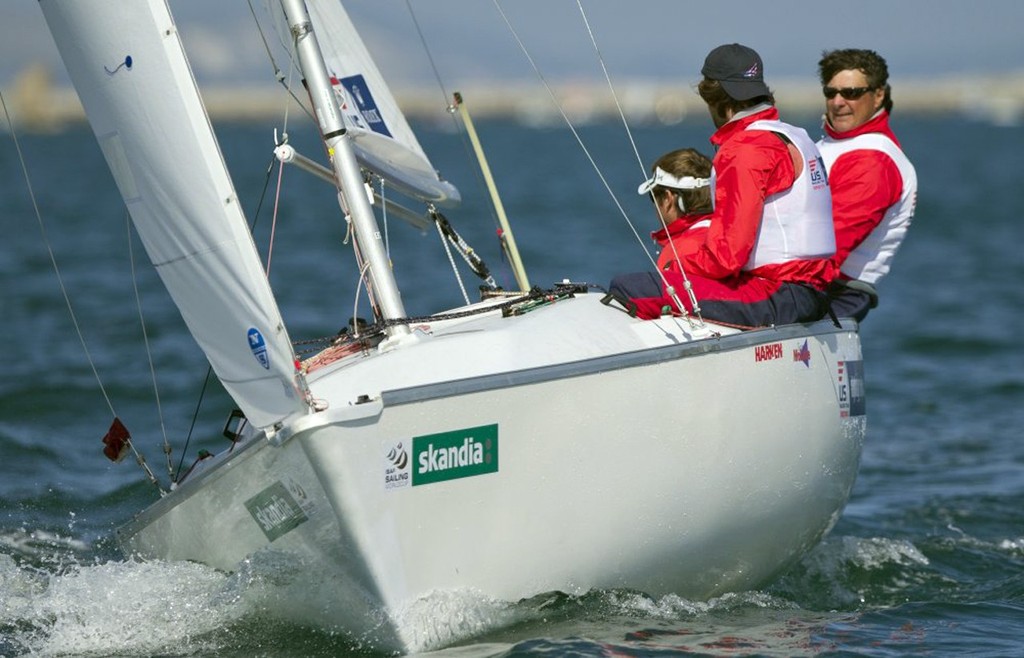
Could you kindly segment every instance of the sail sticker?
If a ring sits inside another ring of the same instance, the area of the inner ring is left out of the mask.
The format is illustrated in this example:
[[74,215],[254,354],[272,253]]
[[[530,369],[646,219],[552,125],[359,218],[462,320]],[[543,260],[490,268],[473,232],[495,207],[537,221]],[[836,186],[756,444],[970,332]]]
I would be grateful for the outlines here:
[[312,505],[301,486],[296,483],[289,481],[287,486],[279,480],[244,502],[245,506],[268,540],[272,542],[308,520],[307,512],[312,512]]
[[257,360],[264,368],[269,370],[270,366],[269,360],[269,356],[265,340],[259,330],[253,327],[248,330],[247,336],[250,349]]
[[862,360],[837,361],[836,377],[837,393],[841,417],[862,416],[866,414],[866,396],[865,392]]
[[412,440],[412,487],[498,472],[498,424],[493,424],[415,437]]
[[793,350],[793,362],[801,362],[808,368],[810,367],[811,353],[807,339],[806,338],[802,345],[798,348]]
[[407,447],[400,441],[389,448],[385,454],[384,471],[384,489],[389,490],[403,488],[411,485],[411,461]]
[[753,346],[754,352],[755,362],[759,362],[780,359],[784,356],[783,347],[781,342]]
[[393,137],[385,122],[367,83],[361,73],[353,76],[339,79],[332,75],[331,81],[339,100],[339,105],[344,115],[354,122],[356,126],[365,130],[371,130],[387,137]]

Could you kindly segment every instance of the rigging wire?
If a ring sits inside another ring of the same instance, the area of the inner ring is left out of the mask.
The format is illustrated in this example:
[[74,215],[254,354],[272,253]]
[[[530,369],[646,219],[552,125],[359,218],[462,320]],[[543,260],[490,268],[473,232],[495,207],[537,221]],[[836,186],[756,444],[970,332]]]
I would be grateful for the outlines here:
[[[212,365],[208,365],[201,389],[198,397],[189,428],[174,477],[171,482],[177,482],[181,474],[186,454],[197,424],[199,415],[211,377],[213,373]],[[250,227],[250,234],[255,230],[267,193],[276,158],[272,157],[266,170],[264,183]]]
[[[538,66],[497,0],[491,0],[524,55],[553,102],[560,115],[579,145],[603,185],[648,259],[659,276],[666,285],[670,294],[680,309],[684,308],[673,290],[657,267],[656,262],[647,248],[645,241],[621,204],[617,196],[574,125],[557,96]],[[584,13],[584,20],[609,86],[613,91],[614,97],[614,89],[592,31]],[[624,124],[626,124],[625,116],[616,96],[616,105]],[[578,8],[583,13],[582,1],[577,0]],[[688,279],[686,289],[690,290]],[[640,166],[643,171],[642,160]]]
[[131,271],[131,275],[140,325],[150,370],[159,424],[163,440],[163,448],[169,477],[173,480],[173,469],[171,457],[172,449],[167,435],[157,379],[155,366],[146,326],[138,282],[133,244],[133,235],[130,214],[126,212],[126,231],[128,239],[128,251]]
[[[294,60],[289,59],[291,64],[287,81],[276,61],[265,35],[261,24],[254,8],[250,0],[247,3],[271,65],[274,71],[274,78],[284,87],[288,94],[306,114],[308,118],[315,121],[311,112],[295,94],[291,87],[291,76],[294,71]],[[288,109],[291,103],[286,103],[285,116],[284,125],[287,126]]]
[[[37,222],[71,320],[79,339],[84,354],[102,395],[114,420],[110,431],[116,426],[120,427],[125,433],[126,444],[134,456],[137,462],[145,471],[149,479],[163,495],[163,490],[147,465],[143,456],[137,449],[134,442],[120,421],[104,385],[89,349],[73,306],[53,250],[38,203],[13,121],[8,110],[4,96],[0,91],[0,101],[19,160]],[[120,461],[119,457],[114,461]]]
[[278,174],[275,192],[274,205],[266,260],[265,275],[269,278],[271,270],[271,261],[275,242],[275,238],[280,200],[285,162],[278,162]]
[[[382,317],[374,295],[372,283],[369,279],[369,264],[363,265],[363,259],[360,252],[358,240],[351,240],[352,246],[357,267],[360,274],[360,279],[357,283],[355,292],[354,307],[358,309],[360,290],[365,286],[368,302],[375,317]],[[292,74],[297,71],[301,72],[295,61],[296,37],[286,43],[282,43],[286,50],[290,64],[288,78],[286,82],[282,76],[277,76],[279,80],[293,99],[298,103],[319,133],[319,125],[311,110],[299,98],[292,89]],[[347,224],[346,235],[343,244],[348,243],[350,235],[355,235],[355,228],[344,200],[344,192],[338,187],[338,198]],[[268,46],[264,36],[264,43],[275,70],[279,71]],[[263,34],[262,27],[253,12],[259,30],[262,38]],[[285,107],[285,122],[287,122],[288,107]],[[342,112],[340,118],[344,126],[345,116]],[[251,0],[249,0],[250,11],[252,9]],[[283,137],[287,139],[287,132]],[[327,157],[332,158],[330,153]],[[352,317],[356,318],[355,312]]]
[[[587,31],[596,54],[613,100],[622,123],[637,160],[642,176],[646,179],[647,173],[632,133],[612,81],[592,28],[582,4],[582,0],[577,0],[577,4]],[[669,238],[668,244],[679,267],[679,271],[683,278],[685,288],[692,305],[693,311],[697,318],[702,321],[699,304],[693,291],[691,283],[680,261],[675,242]],[[676,302],[681,310],[683,307],[676,296],[674,289],[670,286],[660,270],[656,267],[660,277],[667,287],[670,295]],[[668,223],[659,206],[657,214],[662,225],[667,231]]]
[[86,342],[53,250],[40,210],[14,124],[9,112],[2,92],[0,92],[0,104],[3,108],[13,142],[17,153],[38,225],[61,291],[73,325],[77,334],[88,364],[91,369],[112,416],[117,417],[114,407],[99,374]]
[[446,106],[450,97],[446,89],[439,71],[420,25],[411,4],[410,0],[406,0],[406,5],[411,18],[415,27],[435,78],[442,95],[443,102]]
[[[406,0],[407,8],[436,81],[443,98],[444,103],[451,118],[452,123],[461,139],[464,151],[470,159],[474,152],[470,139],[463,123],[456,119],[457,108],[451,100],[452,96],[447,91],[423,31],[412,7],[410,0]],[[495,208],[490,206],[489,211],[496,233],[499,245],[498,253],[502,256],[501,261],[505,266],[507,277],[516,280],[515,274],[510,261],[505,259],[505,238],[503,229]],[[479,167],[473,169],[478,185],[482,188],[487,189],[487,182]],[[460,276],[456,272],[456,277]]]

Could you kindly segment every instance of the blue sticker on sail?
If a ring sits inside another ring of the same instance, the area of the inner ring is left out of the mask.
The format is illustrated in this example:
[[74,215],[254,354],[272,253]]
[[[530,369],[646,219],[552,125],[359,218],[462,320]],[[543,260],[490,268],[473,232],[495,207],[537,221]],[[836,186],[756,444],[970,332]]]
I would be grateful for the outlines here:
[[371,130],[388,137],[392,137],[369,89],[362,74],[341,79],[340,82],[347,95],[355,105],[360,115],[364,119]]
[[250,328],[248,332],[248,340],[250,348],[253,354],[258,361],[264,368],[269,370],[270,365],[268,353],[265,341],[261,333],[255,328]]

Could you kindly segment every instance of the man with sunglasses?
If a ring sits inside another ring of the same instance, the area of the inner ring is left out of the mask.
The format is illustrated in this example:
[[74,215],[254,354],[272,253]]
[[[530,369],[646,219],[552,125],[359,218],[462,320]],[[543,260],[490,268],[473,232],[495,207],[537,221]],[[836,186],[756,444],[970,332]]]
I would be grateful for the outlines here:
[[902,150],[889,124],[892,103],[886,61],[874,51],[862,49],[842,49],[825,52],[818,65],[825,101],[824,137],[818,142],[828,173],[832,196],[837,249],[832,261],[841,273],[829,289],[832,310],[839,316],[863,320],[879,300],[874,286],[886,274],[911,222],[915,210],[917,185],[915,169]]
[[612,280],[609,293],[642,319],[658,318],[663,312],[693,312],[691,300],[681,293],[690,287],[705,318],[730,324],[753,327],[812,321],[822,318],[828,309],[825,288],[835,275],[830,259],[835,250],[830,194],[820,153],[806,131],[781,121],[771,92],[763,80],[763,61],[753,49],[739,44],[726,44],[713,49],[705,60],[698,89],[717,129],[710,139],[716,148],[711,179],[713,209],[705,238],[697,248],[679,256],[680,270],[619,275]]

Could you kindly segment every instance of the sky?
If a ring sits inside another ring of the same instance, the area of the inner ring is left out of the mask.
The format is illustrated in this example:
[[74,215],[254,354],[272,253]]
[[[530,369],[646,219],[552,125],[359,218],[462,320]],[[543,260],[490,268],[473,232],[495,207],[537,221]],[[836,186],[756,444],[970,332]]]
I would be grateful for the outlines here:
[[[536,79],[537,74],[516,40],[521,40],[545,80],[553,82],[602,80],[601,60],[614,80],[641,79],[695,84],[705,54],[720,43],[741,42],[758,50],[765,63],[766,79],[816,77],[816,64],[823,50],[844,47],[873,48],[887,59],[894,88],[900,80],[1024,74],[1024,0],[860,0],[856,2],[810,2],[806,0],[699,2],[688,0],[582,0],[586,23],[575,0],[349,0],[345,5],[391,85],[436,85],[439,76],[447,87],[469,83]],[[169,0],[200,83],[245,84],[261,80],[274,84],[246,0]],[[0,0],[0,87],[5,88],[28,65],[39,62],[50,69],[58,83],[67,79],[36,0]],[[597,42],[599,59],[587,33],[587,22]],[[420,33],[429,50],[426,58]],[[259,8],[264,0],[250,0]]]

